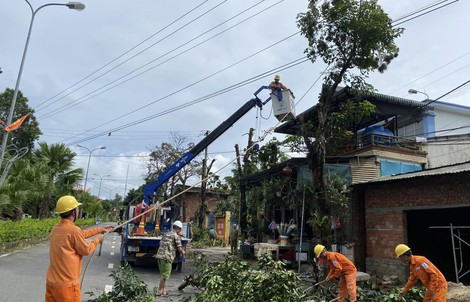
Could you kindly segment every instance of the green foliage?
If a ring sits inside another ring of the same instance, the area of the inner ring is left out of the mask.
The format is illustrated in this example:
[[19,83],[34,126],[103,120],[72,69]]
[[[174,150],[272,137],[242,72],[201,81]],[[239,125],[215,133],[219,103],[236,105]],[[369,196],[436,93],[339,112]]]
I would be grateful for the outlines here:
[[326,127],[326,136],[331,143],[328,144],[327,149],[328,153],[333,153],[338,148],[350,143],[353,136],[353,131],[350,130],[356,130],[356,125],[365,117],[372,115],[375,111],[375,105],[374,105],[368,101],[355,102],[348,100],[340,105],[339,110],[331,113],[328,115]]
[[207,229],[203,227],[199,227],[198,225],[194,224],[192,224],[192,231],[193,239],[191,242],[191,247],[198,248],[202,248],[210,246],[209,233]]
[[[310,0],[307,12],[299,14],[297,19],[298,25],[302,33],[308,40],[308,46],[306,53],[313,62],[320,56],[326,64],[330,65],[330,71],[325,83],[332,84],[343,79],[356,88],[364,88],[364,79],[371,71],[376,70],[382,73],[398,54],[398,48],[393,41],[403,33],[403,28],[394,28],[389,17],[382,9],[377,0],[367,0],[363,1],[349,0],[326,1]],[[356,68],[362,76],[350,75],[347,70]]]
[[[426,289],[423,287],[414,287],[410,289],[403,299],[399,299],[398,295],[401,289],[399,288],[394,288],[383,292],[372,290],[363,289],[361,286],[357,286],[357,302],[362,302],[419,302],[423,301]],[[330,281],[325,285],[321,285],[314,289],[310,288],[307,292],[309,297],[315,301],[329,301],[335,298],[336,294],[337,282]]]
[[[95,299],[88,300],[88,302],[126,302],[130,301],[141,302],[151,302],[155,301],[154,297],[152,292],[148,290],[146,283],[137,276],[136,276],[134,271],[126,262],[118,268],[114,270],[110,275],[114,280],[113,290],[108,293],[103,293]],[[91,292],[87,292],[88,295],[93,296],[95,295]]]
[[[36,219],[25,219],[21,221],[16,222],[10,221],[0,221],[0,243],[13,242],[19,240],[37,238],[43,238],[47,237],[52,229],[60,220],[58,217],[54,219],[44,219],[40,220]],[[94,225],[94,219],[78,219],[75,224],[80,227],[83,227],[89,225]]]
[[0,200],[0,217],[4,217],[16,220],[20,220],[24,212],[35,218],[47,218],[51,216],[56,201],[59,195],[74,194],[73,187],[81,179],[82,169],[73,169],[73,161],[76,154],[62,144],[56,144],[48,145],[43,142],[39,144],[39,149],[34,150],[31,157],[19,159],[13,162],[4,185],[0,189],[0,196],[4,196]]
[[205,289],[190,301],[204,302],[211,301],[228,301],[232,302],[241,301],[245,302],[266,301],[290,301],[297,302],[310,300],[303,294],[302,295],[300,280],[296,273],[285,269],[282,262],[272,260],[268,255],[262,255],[258,263],[258,269],[254,268],[249,264],[235,257],[227,256],[223,262],[212,264],[202,271],[199,276],[200,284]]

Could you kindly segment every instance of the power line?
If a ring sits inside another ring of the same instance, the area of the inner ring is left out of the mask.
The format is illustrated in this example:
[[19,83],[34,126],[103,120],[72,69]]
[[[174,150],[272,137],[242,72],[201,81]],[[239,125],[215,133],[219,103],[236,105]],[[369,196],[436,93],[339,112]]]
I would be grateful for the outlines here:
[[459,1],[460,0],[455,0],[451,2],[443,5],[439,7],[433,9],[417,15],[405,20],[398,23],[394,24],[394,26],[397,26],[409,21],[413,20],[417,18],[435,11],[445,7]]
[[440,4],[449,1],[447,0],[441,0],[423,7],[415,11],[408,13],[403,16],[397,18],[393,20],[393,22],[397,22],[404,19],[411,17],[411,16],[421,12],[425,10],[433,7]]
[[[262,0],[232,17],[202,33],[182,44],[152,60],[129,72],[106,84],[92,91],[77,99],[70,104],[66,104],[56,109],[40,118],[46,118],[73,107],[112,89],[137,77],[164,64],[185,53],[203,44],[229,30],[247,21],[265,11],[275,6],[284,1],[284,0],[279,1],[267,9],[262,10],[247,18],[199,43],[161,62],[156,65],[146,69],[143,71],[99,93],[92,95],[94,93],[105,88],[110,85],[119,81],[149,65],[175,51],[185,46],[211,31],[219,27],[247,11],[253,8],[266,0]],[[113,70],[139,54],[140,54],[141,52],[136,55],[114,67],[107,72],[81,86],[63,97],[67,96],[81,88],[86,86],[102,76]],[[86,98],[82,102],[76,102],[84,98]]]
[[[68,144],[69,145],[77,144],[86,141],[96,138],[100,136],[105,135],[110,132],[113,132],[130,127],[161,116],[169,114],[195,104],[199,103],[241,87],[247,85],[260,79],[264,77],[269,74],[273,74],[277,72],[285,70],[308,61],[310,60],[304,57],[299,58],[301,59],[297,59],[281,66],[258,75],[220,90],[199,98],[163,111],[156,114],[151,115],[133,122],[102,132],[101,134],[93,135],[87,138],[80,139]],[[95,131],[95,129],[110,123],[108,122],[90,129]],[[76,135],[68,139],[61,141],[64,142],[80,135]],[[85,131],[81,134],[87,133],[89,131]]]
[[[179,110],[181,108],[174,108],[173,111],[175,110]],[[172,112],[172,111],[168,112],[163,114],[166,114]],[[128,128],[129,124],[123,127],[125,128],[127,126]],[[146,121],[144,120],[140,120],[142,121],[138,121],[141,122]],[[203,100],[196,100],[200,102],[201,101]],[[212,97],[214,96],[210,96],[208,97]],[[187,106],[189,105],[185,105],[185,107]],[[97,127],[103,126],[101,125]],[[96,129],[95,127],[94,129]],[[235,88],[234,87],[234,89],[235,89]],[[153,118],[154,118],[154,117],[153,116]],[[121,129],[122,129],[122,128],[121,127]],[[116,131],[116,130],[115,129],[115,131]],[[85,131],[85,133],[86,133],[86,132]],[[83,134],[83,133],[82,132],[82,134]],[[76,136],[75,135],[75,137],[76,137]],[[72,136],[72,138],[73,138],[73,137]]]
[[449,65],[453,63],[470,54],[470,51],[469,51],[464,54],[437,68],[410,82],[388,93],[391,94],[400,90],[404,88],[406,88],[410,85],[427,76]]
[[[85,77],[51,97],[50,97],[43,102],[36,107],[39,107],[53,99],[59,95],[80,83],[87,79],[98,72],[111,64],[138,47],[172,25],[179,21],[186,16],[201,6],[209,0],[205,0],[205,1],[191,9],[182,15],[178,17],[168,24],[142,41],[137,44],[126,51],[114,59],[110,61]],[[157,42],[146,48],[142,51],[137,54],[140,54],[157,44]],[[37,109],[37,111],[44,109]],[[134,56],[129,59],[134,57]],[[71,93],[67,94],[68,95]]]

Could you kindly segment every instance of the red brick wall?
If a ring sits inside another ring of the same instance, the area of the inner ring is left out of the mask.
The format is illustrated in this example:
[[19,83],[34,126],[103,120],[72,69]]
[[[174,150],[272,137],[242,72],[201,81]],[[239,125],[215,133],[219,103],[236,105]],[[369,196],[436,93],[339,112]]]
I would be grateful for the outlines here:
[[407,242],[406,230],[407,226],[405,211],[415,209],[443,208],[460,205],[470,205],[469,197],[470,187],[470,172],[413,178],[405,180],[389,181],[354,186],[353,199],[353,209],[354,237],[357,242],[355,249],[356,262],[360,264],[366,263],[366,271],[377,274],[396,274],[404,278],[405,273],[404,269],[395,258],[394,249],[398,243]]
[[[195,215],[200,206],[200,199],[198,193],[186,192],[184,195],[185,218],[186,218],[184,222],[189,222],[191,218],[193,218]],[[212,194],[206,194],[206,199],[208,204],[208,208],[212,213],[215,209],[219,200],[225,197]]]

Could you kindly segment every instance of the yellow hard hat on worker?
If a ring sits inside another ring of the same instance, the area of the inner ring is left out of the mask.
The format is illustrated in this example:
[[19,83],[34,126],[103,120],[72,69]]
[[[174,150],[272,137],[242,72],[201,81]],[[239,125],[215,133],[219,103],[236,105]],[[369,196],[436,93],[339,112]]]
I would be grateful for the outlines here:
[[55,213],[60,214],[65,213],[72,210],[83,204],[77,201],[75,197],[68,195],[66,195],[62,197],[57,201]]
[[325,248],[326,247],[320,244],[317,244],[314,249],[314,253],[317,259],[318,257],[319,259],[319,257]]
[[398,258],[405,253],[411,250],[407,245],[403,244],[400,244],[396,246],[395,251],[397,258]]
[[279,75],[275,75],[274,80],[278,80],[279,81],[280,80],[280,76]]

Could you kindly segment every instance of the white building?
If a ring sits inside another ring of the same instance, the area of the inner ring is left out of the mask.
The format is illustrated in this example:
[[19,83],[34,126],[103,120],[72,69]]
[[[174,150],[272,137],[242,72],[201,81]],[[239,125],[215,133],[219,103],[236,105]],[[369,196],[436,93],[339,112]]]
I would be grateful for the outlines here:
[[[431,168],[458,163],[470,161],[470,107],[438,101],[434,101],[421,122],[415,122],[409,119],[399,119],[398,136],[413,138],[424,141],[423,150],[427,152],[427,168]],[[429,103],[429,100],[424,101]]]

